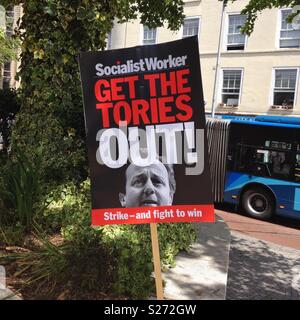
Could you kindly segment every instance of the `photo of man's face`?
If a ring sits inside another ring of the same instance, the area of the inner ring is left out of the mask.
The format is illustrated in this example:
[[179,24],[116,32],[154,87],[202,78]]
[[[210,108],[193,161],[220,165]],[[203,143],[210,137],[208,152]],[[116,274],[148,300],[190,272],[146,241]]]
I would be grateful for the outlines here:
[[171,205],[173,200],[173,193],[170,188],[169,174],[165,166],[160,162],[143,167],[141,167],[131,164],[126,171],[126,181],[125,194],[121,193],[119,194],[120,202],[123,207],[131,207],[154,206],[162,206]]

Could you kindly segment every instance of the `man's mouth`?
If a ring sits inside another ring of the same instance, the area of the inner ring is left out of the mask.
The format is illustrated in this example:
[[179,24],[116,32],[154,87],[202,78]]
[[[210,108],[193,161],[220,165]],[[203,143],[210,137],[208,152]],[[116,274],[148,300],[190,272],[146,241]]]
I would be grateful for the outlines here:
[[142,206],[157,206],[158,205],[157,201],[151,200],[145,200],[143,201],[142,202]]

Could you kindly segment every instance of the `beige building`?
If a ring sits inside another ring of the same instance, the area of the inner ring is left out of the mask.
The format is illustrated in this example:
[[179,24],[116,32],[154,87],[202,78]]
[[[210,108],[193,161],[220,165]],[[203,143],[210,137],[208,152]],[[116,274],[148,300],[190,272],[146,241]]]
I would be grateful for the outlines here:
[[[259,114],[271,114],[300,115],[300,92],[299,83],[300,61],[300,30],[294,30],[292,25],[286,23],[285,19],[292,9],[267,9],[260,14],[250,37],[245,36],[240,33],[240,27],[244,24],[245,16],[239,14],[249,0],[239,0],[234,3],[229,2],[225,10],[223,24],[219,76],[216,83],[216,113]],[[173,32],[164,27],[150,30],[142,25],[137,21],[120,25],[116,24],[109,37],[108,47],[112,49],[147,44],[160,43],[175,40],[192,35],[198,35],[202,78],[206,111],[211,112],[214,88],[217,52],[218,47],[221,21],[222,3],[217,0],[185,0],[184,12],[186,16],[183,27],[177,32]]]
[[[225,10],[222,34],[220,65],[215,93],[216,101],[215,105],[217,113],[258,114],[275,114],[300,115],[300,91],[299,84],[300,62],[300,30],[294,30],[292,25],[286,23],[285,18],[292,10],[288,8],[278,9],[267,9],[260,14],[254,28],[254,32],[248,37],[241,34],[239,29],[246,19],[240,13],[249,0],[239,0],[228,4]],[[186,18],[182,27],[178,32],[173,32],[165,28],[149,29],[136,21],[123,24],[116,24],[108,38],[108,48],[112,49],[159,43],[180,39],[187,36],[198,35],[201,67],[206,111],[211,112],[213,98],[216,68],[216,63],[221,21],[222,3],[217,0],[185,0],[184,11]],[[0,73],[0,87],[14,87],[18,85],[14,79],[17,66],[16,62],[11,62],[4,65]],[[14,27],[21,14],[20,6],[16,6],[13,10],[7,12],[7,19],[13,20]],[[11,32],[11,26],[6,31]]]

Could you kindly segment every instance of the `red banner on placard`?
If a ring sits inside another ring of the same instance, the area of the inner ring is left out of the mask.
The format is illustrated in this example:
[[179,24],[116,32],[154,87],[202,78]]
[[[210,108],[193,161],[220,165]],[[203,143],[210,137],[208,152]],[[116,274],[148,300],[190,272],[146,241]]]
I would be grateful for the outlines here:
[[124,208],[94,209],[92,211],[92,226],[98,226],[110,224],[137,224],[152,223],[175,222],[215,222],[214,213],[214,206],[210,204],[206,205],[195,205],[173,206],[146,207]]

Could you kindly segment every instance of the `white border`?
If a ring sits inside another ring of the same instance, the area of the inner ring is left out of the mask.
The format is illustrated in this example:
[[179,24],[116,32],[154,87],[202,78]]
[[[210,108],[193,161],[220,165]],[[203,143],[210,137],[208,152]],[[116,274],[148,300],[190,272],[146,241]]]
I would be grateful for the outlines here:
[[223,77],[224,73],[223,71],[237,70],[241,70],[241,76],[240,91],[238,104],[238,108],[241,105],[243,89],[244,72],[244,68],[242,67],[225,67],[220,69],[221,74],[219,78],[218,90],[217,92],[218,100],[218,104],[222,103],[222,95]]
[[297,70],[296,80],[294,97],[293,110],[297,103],[298,89],[299,75],[300,67],[287,67],[282,66],[278,67],[273,67],[272,70],[271,83],[269,97],[269,106],[275,105],[274,104],[274,98],[273,93],[274,95],[275,76],[275,70]]

